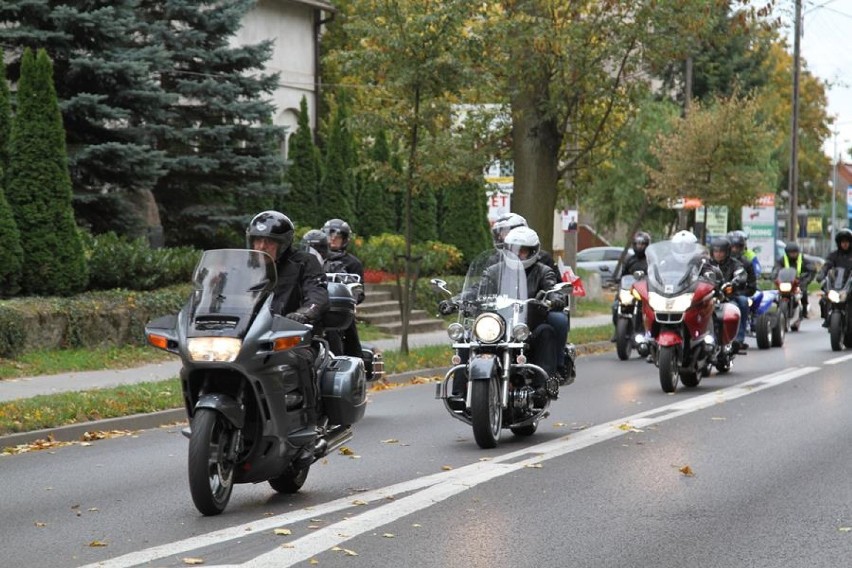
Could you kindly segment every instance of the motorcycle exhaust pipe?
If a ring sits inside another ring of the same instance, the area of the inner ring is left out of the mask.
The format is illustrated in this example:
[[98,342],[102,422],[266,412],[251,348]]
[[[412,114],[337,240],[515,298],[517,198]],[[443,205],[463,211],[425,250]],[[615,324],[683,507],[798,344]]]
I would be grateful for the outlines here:
[[350,427],[346,426],[338,426],[330,431],[327,435],[318,439],[313,452],[316,459],[324,457],[334,451],[353,438],[354,433]]
[[640,334],[636,334],[634,338],[634,343],[636,344],[636,348],[637,352],[640,356],[645,357],[650,353],[650,346],[646,339],[644,335]]

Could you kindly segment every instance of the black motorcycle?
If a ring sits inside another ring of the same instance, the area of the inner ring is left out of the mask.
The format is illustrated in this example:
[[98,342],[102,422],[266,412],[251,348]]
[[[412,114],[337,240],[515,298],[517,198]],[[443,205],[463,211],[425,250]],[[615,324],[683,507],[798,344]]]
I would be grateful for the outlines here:
[[[272,313],[271,303],[277,277],[274,261],[264,253],[247,249],[206,251],[193,274],[193,293],[180,313],[150,321],[145,330],[150,345],[180,355],[183,364],[180,374],[184,403],[191,427],[183,432],[189,437],[188,472],[191,495],[196,508],[204,515],[218,515],[227,507],[234,484],[268,481],[274,490],[284,493],[296,493],[305,482],[311,465],[349,440],[353,436],[352,426],[363,417],[366,405],[366,380],[363,359],[332,355],[324,339],[313,336],[311,327]],[[330,328],[344,328],[351,323],[354,311],[354,300],[346,287],[330,290],[331,308],[323,323]],[[309,377],[301,376],[293,348],[311,346],[318,352],[314,367],[300,364]],[[308,427],[311,413],[316,413],[316,427]]]
[[645,330],[644,328],[642,306],[639,296],[633,289],[633,285],[636,279],[644,276],[644,272],[639,272],[622,276],[617,294],[616,311],[616,328],[615,332],[617,357],[621,360],[628,360],[633,350],[636,346],[636,334],[644,336]]
[[850,312],[852,305],[849,301],[850,291],[852,284],[852,278],[850,278],[850,271],[839,268],[830,269],[824,282],[827,314],[827,324],[832,351],[839,351],[846,347],[852,347],[852,316]]
[[[453,298],[449,301],[460,318],[448,327],[448,333],[453,342],[453,365],[437,388],[435,397],[443,400],[446,409],[454,417],[472,426],[476,443],[482,448],[495,448],[499,442],[502,429],[507,428],[520,437],[535,434],[540,420],[546,416],[550,401],[558,396],[560,380],[556,377],[549,377],[544,369],[527,361],[531,331],[546,318],[549,305],[547,298],[528,299],[526,278],[522,264],[507,252],[499,253],[492,250],[480,256],[470,265],[462,293],[454,298],[443,280],[432,279],[432,287]],[[567,345],[563,383],[573,381],[575,370],[573,345]],[[559,291],[571,285],[564,282],[553,289]],[[532,387],[536,383],[545,385],[544,389]],[[455,382],[464,381],[466,386],[461,388]],[[452,395],[464,391],[464,396]]]

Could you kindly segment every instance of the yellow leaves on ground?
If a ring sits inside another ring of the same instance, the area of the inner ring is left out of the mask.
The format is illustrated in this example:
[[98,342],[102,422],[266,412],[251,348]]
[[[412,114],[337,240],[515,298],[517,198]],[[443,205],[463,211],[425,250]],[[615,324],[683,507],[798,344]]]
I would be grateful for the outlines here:
[[88,545],[90,547],[104,547],[109,546],[105,542],[97,540],[93,540],[95,541],[91,541]]
[[352,459],[360,459],[361,456],[356,454],[353,450],[346,446],[341,446],[339,450],[339,454],[344,456],[348,456]]
[[342,552],[347,556],[358,556],[358,555],[355,551],[336,546],[331,549],[331,551],[338,552]]
[[0,452],[0,456],[21,454],[35,451],[50,450],[66,446],[77,444],[84,447],[90,446],[92,441],[108,439],[126,436],[135,435],[135,432],[128,430],[113,430],[111,431],[93,431],[84,433],[79,441],[57,441],[52,434],[45,439],[38,439],[30,443],[5,448]]
[[629,423],[623,423],[618,426],[620,430],[628,432],[634,432],[639,433],[643,432],[643,430],[636,428]]
[[293,532],[289,529],[283,528],[277,528],[273,531],[275,535],[291,535],[292,533]]
[[200,565],[204,563],[204,560],[200,558],[194,557],[185,557],[187,558],[183,558],[183,563],[187,565]]
[[367,390],[371,392],[375,392],[396,389],[408,385],[418,385],[442,381],[442,377],[438,376],[416,376],[408,381],[408,383],[396,382],[390,382],[385,379],[373,382]]
[[360,499],[357,499],[352,502],[353,505],[362,506],[368,505],[368,502]]
[[694,471],[692,469],[689,465],[687,465],[680,467],[676,466],[674,467],[678,467],[678,471],[683,475],[687,477],[694,477],[695,475]]
[[540,469],[544,466],[540,463],[536,463],[532,464],[527,464],[523,467],[527,468],[536,469]]
[[449,471],[453,469],[453,467],[449,465],[445,465],[440,468],[444,471]]
[[394,438],[389,438],[391,439],[382,440],[381,443],[388,444],[395,444],[399,443],[399,440]]

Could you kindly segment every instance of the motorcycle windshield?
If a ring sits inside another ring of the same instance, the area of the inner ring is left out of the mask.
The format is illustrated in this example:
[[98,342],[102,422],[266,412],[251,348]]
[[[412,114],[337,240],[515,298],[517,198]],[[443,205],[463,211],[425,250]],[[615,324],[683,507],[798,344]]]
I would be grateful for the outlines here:
[[795,281],[797,277],[797,272],[796,268],[790,267],[786,267],[780,269],[778,273],[777,278],[779,282],[791,283]]
[[213,328],[217,325],[234,328],[240,320],[247,321],[255,311],[257,305],[263,302],[274,288],[277,281],[277,274],[275,264],[272,258],[264,252],[245,249],[221,249],[205,251],[196,268],[193,277],[193,293],[190,305],[190,314],[197,327],[200,321],[208,321]]
[[647,278],[649,290],[666,295],[676,295],[688,291],[697,281],[706,251],[704,247],[697,243],[674,243],[670,241],[662,241],[650,244],[646,250],[648,266]]
[[482,309],[499,309],[516,301],[528,299],[526,277],[523,265],[519,258],[509,251],[499,251],[492,249],[481,254],[471,263],[466,276],[462,297],[465,301],[475,303]]
[[844,268],[840,267],[833,267],[830,272],[829,279],[832,289],[837,290],[841,290],[845,287],[848,274]]
[[620,284],[620,289],[625,290],[629,290],[635,282],[635,277],[632,275],[625,275],[621,277]]

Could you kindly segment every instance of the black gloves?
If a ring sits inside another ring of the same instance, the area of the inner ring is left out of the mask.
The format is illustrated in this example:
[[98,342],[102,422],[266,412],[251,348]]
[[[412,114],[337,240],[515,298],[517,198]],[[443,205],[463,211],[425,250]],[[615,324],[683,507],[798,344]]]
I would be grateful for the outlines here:
[[319,318],[319,310],[315,304],[310,305],[305,307],[304,306],[293,312],[286,314],[285,317],[302,324],[312,324]]
[[310,319],[304,312],[296,311],[285,315],[285,317],[301,324],[306,324],[310,323]]
[[450,315],[456,311],[456,305],[448,300],[442,300],[438,306],[438,310],[441,315]]
[[560,293],[554,292],[550,294],[550,309],[553,311],[559,311],[563,309],[566,305],[566,300],[564,295]]

